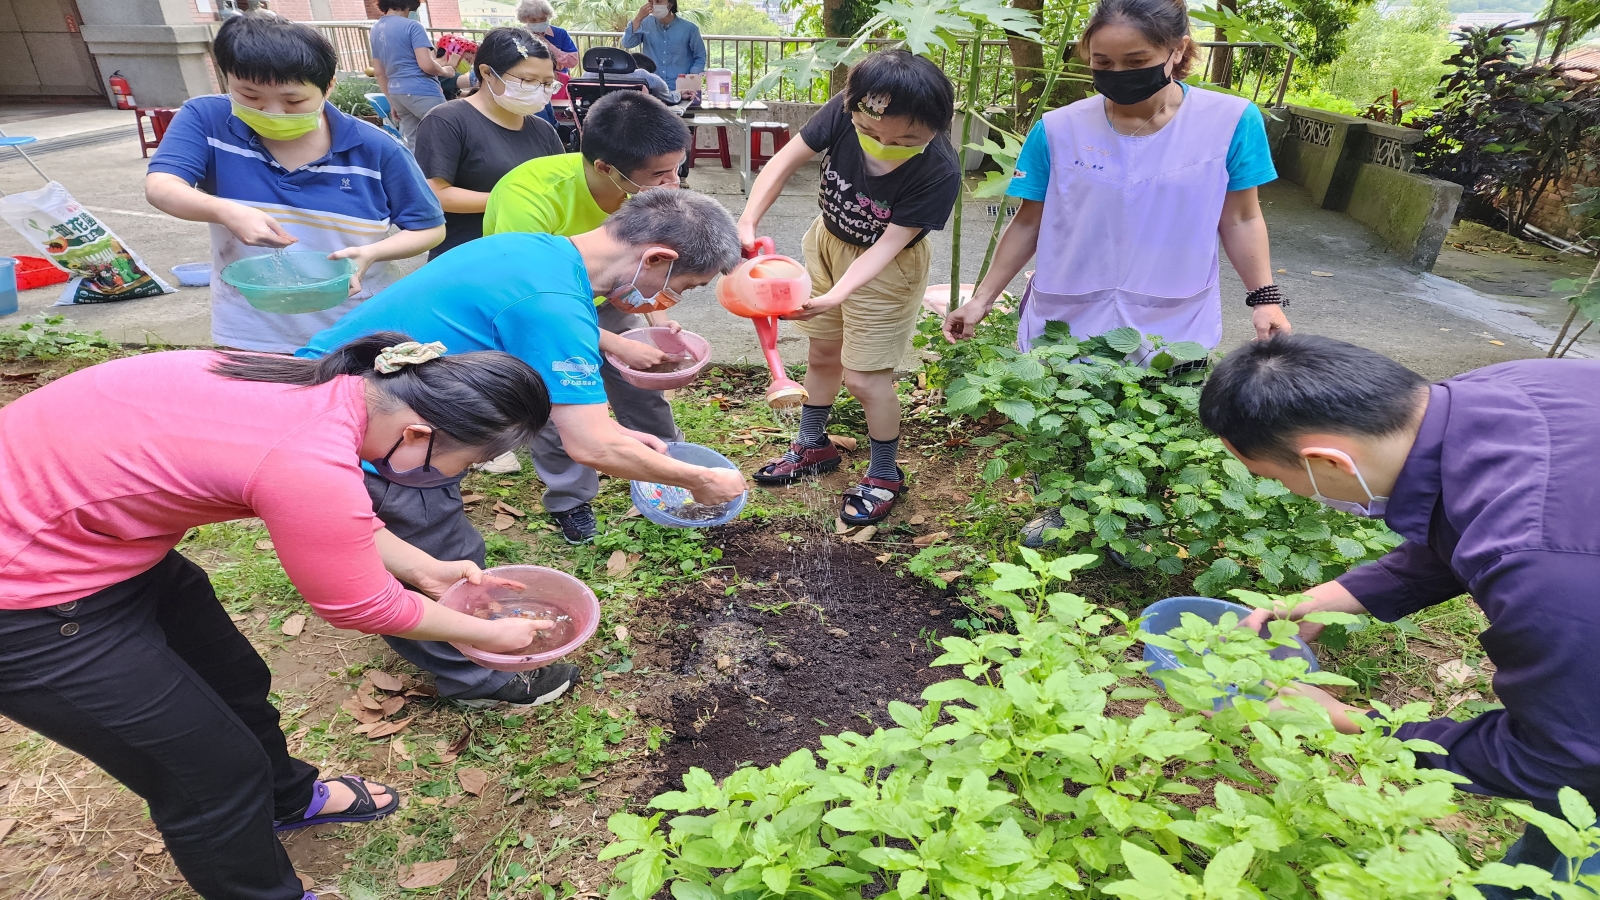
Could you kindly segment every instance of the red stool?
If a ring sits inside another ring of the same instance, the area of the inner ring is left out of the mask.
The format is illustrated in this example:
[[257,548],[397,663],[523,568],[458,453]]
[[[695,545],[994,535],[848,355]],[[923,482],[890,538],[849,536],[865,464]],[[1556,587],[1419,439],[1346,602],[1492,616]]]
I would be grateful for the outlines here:
[[[723,168],[732,168],[730,147],[725,120],[717,117],[697,117],[691,120],[691,130],[695,139],[691,145],[688,164],[692,169],[696,159],[707,158],[720,159]],[[698,130],[700,126],[717,127],[717,147],[701,149],[698,145]]]
[[[752,122],[749,127],[750,131],[750,157],[751,171],[757,171],[786,145],[790,137],[788,124],[776,122]],[[770,134],[772,138],[772,154],[762,153],[762,134]]]
[[[150,150],[157,148],[160,145],[166,130],[178,110],[170,108],[136,108],[136,126],[141,149],[141,156],[147,158]],[[153,137],[146,135],[145,122],[148,119]]]

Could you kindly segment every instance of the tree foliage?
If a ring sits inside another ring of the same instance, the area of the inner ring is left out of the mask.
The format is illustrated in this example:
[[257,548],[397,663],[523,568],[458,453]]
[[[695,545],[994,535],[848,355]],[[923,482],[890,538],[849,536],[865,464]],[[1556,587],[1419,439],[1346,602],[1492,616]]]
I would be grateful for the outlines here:
[[1443,0],[1416,0],[1410,6],[1384,11],[1375,6],[1364,9],[1348,32],[1347,49],[1328,66],[1324,86],[1332,94],[1363,107],[1396,89],[1402,99],[1431,108],[1435,90],[1450,68],[1446,61],[1456,49],[1446,30],[1452,15]]

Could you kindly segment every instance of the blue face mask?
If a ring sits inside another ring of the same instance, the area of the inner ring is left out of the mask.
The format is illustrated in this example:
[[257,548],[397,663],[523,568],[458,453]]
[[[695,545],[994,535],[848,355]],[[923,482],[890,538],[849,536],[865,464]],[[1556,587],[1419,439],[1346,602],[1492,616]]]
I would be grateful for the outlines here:
[[420,489],[443,487],[453,484],[460,480],[461,475],[446,475],[431,466],[431,458],[434,442],[434,433],[430,431],[424,464],[420,467],[404,471],[395,471],[390,464],[390,456],[399,449],[404,440],[403,435],[383,458],[371,463],[378,475],[393,484]]
[[1365,504],[1354,501],[1340,500],[1326,497],[1321,494],[1307,458],[1302,460],[1305,467],[1313,489],[1312,499],[1332,509],[1354,515],[1369,518],[1383,518],[1389,498],[1372,495],[1359,469],[1347,455],[1343,457],[1349,462],[1362,489],[1368,495],[1369,501]]

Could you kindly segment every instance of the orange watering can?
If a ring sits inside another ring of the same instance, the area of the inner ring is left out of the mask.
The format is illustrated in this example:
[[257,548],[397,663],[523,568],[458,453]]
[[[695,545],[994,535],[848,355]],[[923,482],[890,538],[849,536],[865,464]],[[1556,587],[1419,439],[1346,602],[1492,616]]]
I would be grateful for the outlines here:
[[811,281],[803,266],[793,259],[776,254],[775,242],[769,237],[757,238],[755,254],[746,253],[747,260],[719,280],[716,289],[717,300],[730,312],[752,320],[772,377],[766,396],[768,406],[775,409],[795,407],[806,402],[810,398],[804,387],[788,378],[777,349],[778,317],[797,312],[811,297]]

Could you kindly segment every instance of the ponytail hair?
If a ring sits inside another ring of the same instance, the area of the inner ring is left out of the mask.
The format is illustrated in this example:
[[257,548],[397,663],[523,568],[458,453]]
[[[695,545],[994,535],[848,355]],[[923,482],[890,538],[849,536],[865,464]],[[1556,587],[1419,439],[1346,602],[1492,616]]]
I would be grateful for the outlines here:
[[1154,46],[1169,50],[1182,50],[1182,56],[1174,63],[1172,77],[1176,82],[1187,78],[1199,56],[1199,48],[1191,38],[1188,5],[1182,0],[1099,0],[1077,44],[1077,54],[1087,63],[1091,57],[1090,43],[1095,32],[1107,25],[1115,23],[1130,25]]
[[229,379],[309,387],[324,384],[340,376],[358,376],[380,389],[384,411],[407,407],[437,431],[441,449],[475,448],[486,459],[527,444],[547,423],[552,405],[544,381],[531,366],[514,356],[500,351],[477,351],[436,358],[426,362],[402,366],[392,374],[382,374],[374,368],[381,351],[412,340],[399,332],[378,332],[348,342],[317,360],[223,350],[210,371]]

